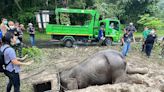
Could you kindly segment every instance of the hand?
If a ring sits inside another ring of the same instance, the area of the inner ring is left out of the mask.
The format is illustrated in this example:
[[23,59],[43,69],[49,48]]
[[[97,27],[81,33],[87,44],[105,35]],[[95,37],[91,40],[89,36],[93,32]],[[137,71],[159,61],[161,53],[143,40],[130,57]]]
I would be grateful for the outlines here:
[[31,60],[33,61],[26,62],[25,65],[30,65],[35,61]]
[[28,57],[28,54],[27,54],[23,57],[26,58]]
[[25,60],[28,56],[28,54],[27,54],[22,58],[21,59],[21,60]]

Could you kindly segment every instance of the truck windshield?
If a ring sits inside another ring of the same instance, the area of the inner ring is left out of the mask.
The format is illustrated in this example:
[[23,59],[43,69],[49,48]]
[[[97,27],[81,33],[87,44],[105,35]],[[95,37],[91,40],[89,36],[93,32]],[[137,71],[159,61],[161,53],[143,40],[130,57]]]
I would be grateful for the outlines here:
[[110,21],[109,24],[109,28],[115,29],[115,30],[119,31],[119,23],[116,21]]
[[92,17],[90,14],[82,14],[78,13],[80,14],[76,13],[61,13],[60,16],[59,20],[60,18],[60,24],[67,25],[74,25],[87,26],[91,23]]

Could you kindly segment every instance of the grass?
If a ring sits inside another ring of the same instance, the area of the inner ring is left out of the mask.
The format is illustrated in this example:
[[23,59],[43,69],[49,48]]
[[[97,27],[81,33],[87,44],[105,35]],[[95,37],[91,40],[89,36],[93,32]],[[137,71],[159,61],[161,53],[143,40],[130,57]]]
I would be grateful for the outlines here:
[[[51,39],[51,35],[49,35],[44,32],[42,33],[37,31],[35,34],[35,39],[38,40],[46,41]],[[29,41],[30,37],[29,39],[29,34],[26,32],[24,32],[23,38],[25,41]]]

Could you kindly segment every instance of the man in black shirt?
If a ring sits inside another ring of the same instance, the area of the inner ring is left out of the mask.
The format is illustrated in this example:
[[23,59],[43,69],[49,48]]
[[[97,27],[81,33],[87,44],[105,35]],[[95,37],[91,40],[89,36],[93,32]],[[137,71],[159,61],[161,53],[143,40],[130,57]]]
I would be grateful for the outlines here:
[[147,56],[148,56],[148,59],[150,57],[153,46],[154,43],[156,38],[156,35],[154,30],[153,29],[147,37],[146,42],[145,40],[146,47],[145,51]]
[[126,31],[126,32],[123,36],[122,41],[123,45],[122,54],[125,56],[127,56],[127,54],[130,48],[132,37],[133,39],[133,35],[132,31]]

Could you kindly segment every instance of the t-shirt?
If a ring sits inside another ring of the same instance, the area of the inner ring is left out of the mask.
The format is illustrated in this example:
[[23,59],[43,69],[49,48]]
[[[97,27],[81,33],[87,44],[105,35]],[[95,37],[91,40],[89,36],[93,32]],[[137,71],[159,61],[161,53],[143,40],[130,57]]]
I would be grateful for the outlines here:
[[148,44],[154,44],[155,40],[157,36],[155,35],[149,34],[151,35],[148,35],[146,40],[145,43]]
[[147,37],[151,31],[152,30],[144,30],[143,33],[144,40],[146,40]]
[[[10,72],[13,72],[15,70],[15,73],[19,73],[20,72],[20,66],[19,65],[14,65],[14,64],[12,64],[12,62],[10,62],[11,61],[13,60],[16,59],[16,54],[14,49],[10,47],[6,49],[4,53],[4,59],[5,59],[5,63],[8,64],[6,67],[6,70]],[[6,47],[10,46],[6,44],[6,45],[3,45],[3,46],[2,45],[0,49],[3,52],[3,51]],[[10,63],[9,62],[10,62]],[[9,63],[9,64],[8,64]]]
[[35,28],[34,27],[30,27],[27,29],[30,35],[34,35],[35,33]]
[[126,33],[123,35],[124,42],[131,42],[131,41],[133,37],[133,32],[128,33],[130,34]]
[[137,30],[136,29],[134,26],[130,25],[126,27],[126,31],[130,31],[128,32],[132,31],[133,33]]
[[16,28],[14,29],[9,29],[8,32],[9,32],[15,35],[15,36],[19,36],[19,34]]

